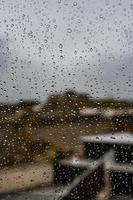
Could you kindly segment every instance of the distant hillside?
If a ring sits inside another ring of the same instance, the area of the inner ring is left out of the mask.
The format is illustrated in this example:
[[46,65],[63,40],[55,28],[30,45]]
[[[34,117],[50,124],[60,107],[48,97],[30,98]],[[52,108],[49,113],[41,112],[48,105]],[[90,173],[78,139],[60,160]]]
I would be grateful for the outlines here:
[[42,105],[41,107],[41,111],[44,112],[48,112],[52,110],[53,112],[56,111],[76,111],[80,109],[85,107],[104,108],[114,108],[120,109],[125,108],[133,108],[133,102],[125,101],[123,100],[119,101],[112,98],[104,99],[99,99],[99,100],[92,98],[89,94],[83,93],[79,93],[72,90],[68,90],[68,91],[61,93],[56,93],[48,97],[47,102],[44,104],[42,104],[38,101],[30,100],[26,100],[19,102],[15,104],[0,104],[0,112],[3,113],[13,113],[17,110],[23,109],[23,110],[32,112],[33,110],[32,108],[37,105]]
[[59,110],[76,110],[84,107],[107,108],[129,108],[133,107],[133,102],[125,101],[120,101],[112,99],[111,98],[98,100],[93,98],[89,95],[85,93],[79,93],[70,90],[66,92],[53,95],[51,95],[48,99],[47,104],[46,102],[46,106],[48,109]]

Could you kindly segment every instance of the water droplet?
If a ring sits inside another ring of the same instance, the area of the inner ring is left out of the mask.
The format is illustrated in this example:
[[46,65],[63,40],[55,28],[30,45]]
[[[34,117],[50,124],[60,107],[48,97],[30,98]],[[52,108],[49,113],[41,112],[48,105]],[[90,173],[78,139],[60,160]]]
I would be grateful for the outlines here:
[[73,6],[77,6],[77,2],[75,2],[74,1]]
[[69,27],[67,30],[68,33],[71,33],[72,31],[71,27],[70,29]]
[[59,44],[59,48],[62,48],[64,46],[61,44]]

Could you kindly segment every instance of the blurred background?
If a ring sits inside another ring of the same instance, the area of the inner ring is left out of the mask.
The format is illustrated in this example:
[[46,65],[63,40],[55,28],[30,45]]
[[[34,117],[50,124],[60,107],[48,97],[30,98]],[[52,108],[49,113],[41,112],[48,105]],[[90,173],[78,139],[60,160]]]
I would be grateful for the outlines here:
[[[113,132],[133,132],[133,33],[133,4],[132,0],[103,0],[99,1],[95,0],[24,0],[20,1],[18,0],[6,1],[2,0],[0,3],[0,169],[1,178],[0,183],[0,192],[8,192],[10,183],[14,180],[14,185],[9,191],[16,191],[42,184],[46,186],[53,184],[53,164],[56,159],[61,158],[68,158],[74,155],[82,158],[83,148],[80,140],[80,136]],[[35,181],[34,174],[38,174]]]

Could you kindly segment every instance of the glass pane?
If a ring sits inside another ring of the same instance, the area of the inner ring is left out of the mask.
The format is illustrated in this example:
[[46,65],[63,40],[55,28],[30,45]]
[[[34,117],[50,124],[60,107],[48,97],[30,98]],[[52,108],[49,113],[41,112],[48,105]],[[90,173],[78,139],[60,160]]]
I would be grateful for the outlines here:
[[85,200],[92,199],[94,200],[133,199],[133,94],[133,33],[133,4],[132,0],[100,0],[6,0],[1,0],[0,3],[0,200],[12,199],[17,200],[30,199],[37,200],[46,199],[50,200],[54,199]]

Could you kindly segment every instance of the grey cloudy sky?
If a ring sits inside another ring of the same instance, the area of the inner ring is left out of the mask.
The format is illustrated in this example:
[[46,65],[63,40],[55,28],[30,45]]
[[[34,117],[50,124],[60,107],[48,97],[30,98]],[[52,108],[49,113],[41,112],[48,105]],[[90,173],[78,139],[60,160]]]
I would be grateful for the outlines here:
[[47,95],[53,92],[59,91],[63,91],[68,88],[72,88],[80,92],[86,92],[95,97],[100,98],[111,96],[118,98],[133,99],[133,4],[132,0],[55,0],[2,0],[0,3],[0,83],[1,87],[0,92],[0,101],[15,101],[22,99],[36,98],[42,101],[46,99]]

